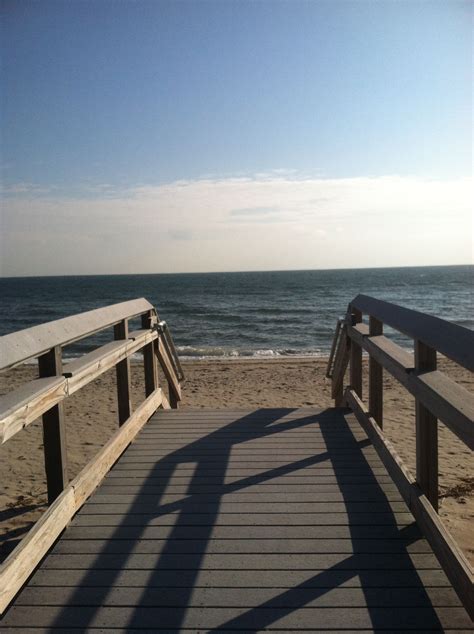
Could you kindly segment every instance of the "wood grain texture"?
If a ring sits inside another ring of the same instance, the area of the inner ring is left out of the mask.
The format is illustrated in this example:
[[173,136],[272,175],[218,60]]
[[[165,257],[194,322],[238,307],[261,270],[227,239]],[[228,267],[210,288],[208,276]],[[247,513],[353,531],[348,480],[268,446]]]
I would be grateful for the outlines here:
[[0,566],[0,614],[2,614],[18,591],[58,537],[75,512],[74,494],[72,488],[68,487],[55,502],[51,505],[47,511],[34,526],[20,544]]
[[0,438],[3,443],[34,421],[45,412],[65,398],[67,393],[67,383],[64,377],[54,377],[36,379],[25,384],[0,398]]
[[149,346],[157,337],[157,332],[148,329],[128,333],[127,338],[122,340],[111,342],[94,350],[63,366],[63,373],[67,380],[67,394],[71,395],[90,382],[119,363],[127,359],[132,355],[143,348]]
[[39,417],[45,412],[65,398],[71,395],[113,367],[117,362],[129,357],[140,349],[149,345],[158,338],[156,331],[148,330],[142,330],[129,333],[128,340],[112,342],[101,347],[63,366],[62,376],[37,379],[29,382],[4,396],[0,397],[0,439],[3,443]]
[[350,304],[352,308],[356,308],[366,314],[371,315],[387,325],[410,337],[414,340],[419,340],[469,370],[474,372],[474,332],[466,328],[439,318],[364,295],[358,295]]
[[141,298],[82,313],[36,326],[0,337],[0,369],[8,368],[28,359],[37,357],[58,345],[64,346],[115,324],[126,318],[132,318],[154,308],[146,299]]

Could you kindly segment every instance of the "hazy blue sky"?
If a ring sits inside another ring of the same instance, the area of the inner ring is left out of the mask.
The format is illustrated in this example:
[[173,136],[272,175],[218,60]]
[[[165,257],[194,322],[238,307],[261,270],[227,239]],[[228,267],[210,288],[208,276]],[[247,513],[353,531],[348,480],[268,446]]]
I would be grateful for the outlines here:
[[442,1],[231,1],[207,2],[113,1],[3,1],[2,6],[3,89],[1,100],[3,207],[2,274],[30,274],[341,267],[353,264],[356,252],[360,266],[468,262],[472,255],[472,199],[468,180],[471,170],[472,2]]

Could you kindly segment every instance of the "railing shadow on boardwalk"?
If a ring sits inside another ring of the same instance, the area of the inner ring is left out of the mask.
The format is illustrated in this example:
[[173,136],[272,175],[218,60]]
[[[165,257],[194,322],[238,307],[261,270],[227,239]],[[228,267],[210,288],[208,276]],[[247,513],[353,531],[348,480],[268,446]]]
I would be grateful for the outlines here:
[[[325,462],[332,468],[344,502],[354,552],[339,563],[306,579],[303,583],[282,591],[276,588],[273,598],[255,607],[249,607],[240,615],[219,625],[214,631],[240,629],[255,631],[269,627],[283,617],[305,606],[312,601],[358,577],[372,625],[374,630],[388,628],[387,611],[381,610],[376,598],[376,588],[381,574],[396,575],[396,571],[365,569],[359,563],[359,554],[370,554],[375,540],[367,539],[367,550],[360,550],[361,527],[353,520],[354,510],[343,468],[337,460],[332,463],[332,454],[342,440],[354,447],[354,454],[361,462],[361,471],[377,489],[379,508],[394,520],[386,525],[409,545],[421,538],[415,524],[399,529],[389,502],[362,450],[370,441],[356,441],[348,423],[338,427],[339,434],[336,441],[330,425],[334,409],[292,420],[277,422],[294,410],[288,409],[258,410],[206,435],[157,460],[141,487],[128,511],[72,594],[69,605],[86,605],[80,601],[85,589],[94,585],[94,607],[84,608],[75,624],[75,631],[84,631],[93,623],[95,615],[107,601],[108,594],[113,589],[149,522],[130,532],[129,516],[142,513],[143,498],[139,497],[153,484],[155,509],[153,519],[177,513],[177,518],[170,531],[163,549],[156,557],[154,568],[150,570],[139,601],[133,605],[127,628],[131,630],[143,628],[143,608],[153,606],[157,588],[172,588],[168,556],[180,556],[180,568],[174,572],[180,583],[174,586],[177,600],[168,606],[166,620],[159,625],[167,630],[179,630],[184,624],[187,610],[192,604],[192,596],[219,513],[220,505],[225,495],[259,483],[271,482],[273,478],[297,472],[301,469]],[[240,443],[315,424],[319,426],[327,449],[323,452],[225,484],[226,474],[232,449]],[[439,620],[407,550],[401,549],[396,555],[412,586],[417,586],[417,607],[423,608],[425,627],[441,629]],[[191,461],[197,464],[187,491],[179,501],[160,504],[176,468]],[[196,540],[203,544],[196,552],[183,552],[183,536],[189,537],[189,515],[198,509],[205,509],[206,520],[195,526]],[[212,463],[215,492],[204,495],[200,490],[200,479],[208,476],[209,463],[206,456],[196,459],[189,455],[215,449]],[[50,631],[68,624],[68,608],[64,607],[51,626]],[[125,536],[123,552],[117,553],[112,541]],[[157,487],[153,480],[159,474],[167,479]],[[93,580],[100,570],[100,586]],[[111,554],[114,559],[113,569],[109,568]],[[282,586],[286,573],[282,570]]]

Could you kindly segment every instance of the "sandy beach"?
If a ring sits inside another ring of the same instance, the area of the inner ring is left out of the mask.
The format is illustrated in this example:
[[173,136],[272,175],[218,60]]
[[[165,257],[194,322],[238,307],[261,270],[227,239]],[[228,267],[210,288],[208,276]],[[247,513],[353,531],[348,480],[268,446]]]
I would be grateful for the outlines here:
[[[332,406],[329,381],[325,377],[326,360],[321,358],[294,359],[282,358],[271,360],[200,361],[183,361],[186,380],[183,390],[182,408],[277,407]],[[4,558],[46,509],[45,481],[42,450],[42,433],[40,421],[36,421],[1,447],[0,478],[4,485],[1,495],[0,558]],[[115,394],[115,374],[112,370],[68,399],[65,404],[69,468],[69,476],[73,477],[94,455],[117,428],[117,410]],[[441,423],[439,429],[440,506],[441,517],[474,566],[474,540],[471,533],[474,520],[474,464],[472,452]],[[412,472],[415,462],[414,399],[385,372],[384,377],[384,431]],[[22,366],[3,374],[0,379],[0,394],[5,393],[35,376],[35,366]],[[473,379],[470,373],[442,358],[439,367],[463,386],[473,389]],[[133,363],[132,368],[133,404],[138,404],[143,398],[143,374],[141,365]]]

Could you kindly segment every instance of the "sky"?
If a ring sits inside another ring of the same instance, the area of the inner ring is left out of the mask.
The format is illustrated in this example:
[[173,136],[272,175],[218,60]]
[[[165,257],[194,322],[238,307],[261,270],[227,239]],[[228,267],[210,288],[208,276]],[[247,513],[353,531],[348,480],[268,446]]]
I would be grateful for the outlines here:
[[170,1],[120,0],[28,1],[4,0],[1,7],[2,87],[0,107],[2,206],[1,217],[0,274],[4,276],[207,271],[305,269],[471,263],[473,258],[472,190],[472,3],[463,1],[269,0]]

